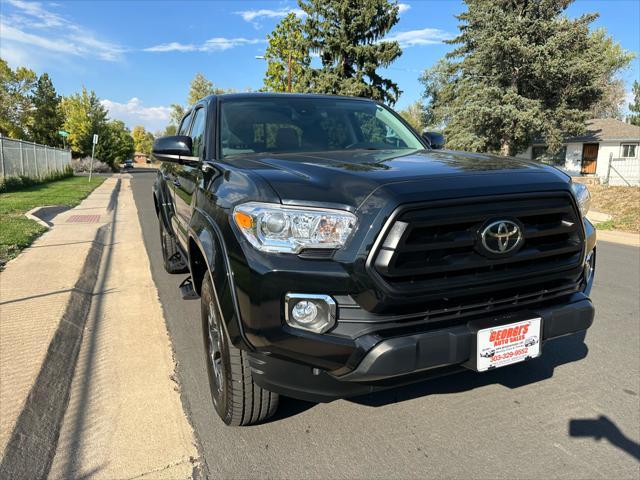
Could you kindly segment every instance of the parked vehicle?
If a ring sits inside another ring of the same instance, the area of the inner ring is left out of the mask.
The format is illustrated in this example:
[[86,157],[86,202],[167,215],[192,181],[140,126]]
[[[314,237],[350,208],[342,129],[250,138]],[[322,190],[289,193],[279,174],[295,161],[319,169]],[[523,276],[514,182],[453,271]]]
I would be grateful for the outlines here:
[[129,159],[128,159],[123,162],[123,168],[126,169],[132,169],[134,168],[134,164],[133,160]]
[[182,119],[177,135],[156,139],[152,154],[163,163],[153,189],[165,267],[169,273],[190,272],[190,279],[181,285],[184,298],[200,298],[204,339],[213,404],[220,417],[229,425],[247,425],[267,419],[276,411],[279,394],[317,402],[364,394],[472,367],[484,345],[476,345],[476,333],[501,324],[508,336],[510,323],[519,320],[517,334],[522,334],[523,314],[542,319],[535,332],[543,341],[588,329],[595,314],[589,297],[595,264],[595,230],[585,217],[589,204],[588,190],[554,167],[519,159],[431,149],[429,136],[420,136],[387,106],[366,99],[315,95],[246,93],[210,96],[198,102]]

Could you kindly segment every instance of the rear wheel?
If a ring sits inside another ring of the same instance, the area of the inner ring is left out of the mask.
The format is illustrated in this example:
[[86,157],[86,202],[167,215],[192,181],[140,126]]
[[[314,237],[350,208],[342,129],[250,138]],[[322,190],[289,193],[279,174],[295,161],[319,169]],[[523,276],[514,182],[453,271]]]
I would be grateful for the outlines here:
[[178,249],[177,246],[175,237],[168,232],[165,227],[162,218],[158,217],[162,253],[165,270],[169,273],[184,273],[188,271],[187,266]]
[[252,378],[247,353],[231,344],[222,323],[213,291],[210,277],[207,272],[202,284],[201,301],[201,307],[206,359],[212,398],[214,406],[218,414],[225,423],[232,426],[249,425],[262,421],[272,416],[277,409],[279,398],[278,394],[267,391],[256,385]]

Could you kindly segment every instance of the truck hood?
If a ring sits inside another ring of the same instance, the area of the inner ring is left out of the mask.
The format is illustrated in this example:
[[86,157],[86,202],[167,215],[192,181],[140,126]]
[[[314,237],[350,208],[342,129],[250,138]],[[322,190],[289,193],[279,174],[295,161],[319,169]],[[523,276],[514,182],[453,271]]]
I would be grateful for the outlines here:
[[318,205],[332,204],[356,209],[375,191],[382,187],[409,182],[421,182],[423,190],[458,190],[463,183],[465,189],[475,189],[491,184],[518,185],[520,191],[539,189],[541,184],[567,184],[569,177],[554,168],[518,158],[450,151],[355,150],[288,154],[258,154],[241,157],[233,160],[235,166],[251,169],[268,181],[284,203]]

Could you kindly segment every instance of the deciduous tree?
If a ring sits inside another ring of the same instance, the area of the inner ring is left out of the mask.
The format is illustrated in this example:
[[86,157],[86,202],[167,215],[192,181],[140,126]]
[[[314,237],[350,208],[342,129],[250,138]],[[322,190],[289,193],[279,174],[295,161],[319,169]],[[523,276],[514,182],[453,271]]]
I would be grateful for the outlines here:
[[95,154],[97,158],[110,165],[114,169],[125,160],[131,159],[134,153],[134,141],[130,131],[121,120],[108,120],[105,124],[101,131],[101,135],[97,144]]
[[107,117],[107,112],[104,106],[100,102],[94,91],[88,91],[84,86],[82,92],[71,95],[62,99],[61,106],[62,111],[65,118],[64,123],[64,128],[69,134],[68,138],[73,154],[77,156],[87,156],[91,154],[92,148],[92,140],[94,134],[102,134],[106,127]]
[[393,105],[401,92],[395,82],[382,76],[378,71],[381,67],[387,67],[403,53],[397,41],[384,41],[384,37],[398,21],[398,7],[396,3],[385,0],[299,0],[299,6],[307,14],[303,28],[310,52],[318,54],[322,68],[310,68],[307,91],[367,97]]
[[406,108],[398,112],[417,132],[422,133],[422,132],[426,126],[425,121],[425,116],[424,107],[421,101],[418,100],[411,104]]
[[143,153],[149,155],[151,152],[154,140],[154,137],[152,133],[147,131],[144,127],[139,125],[134,127],[132,133],[135,151]]
[[24,139],[30,139],[33,122],[33,105],[31,94],[36,82],[36,73],[26,67],[18,67],[15,71],[10,68],[5,60],[0,59],[0,134],[13,138]]

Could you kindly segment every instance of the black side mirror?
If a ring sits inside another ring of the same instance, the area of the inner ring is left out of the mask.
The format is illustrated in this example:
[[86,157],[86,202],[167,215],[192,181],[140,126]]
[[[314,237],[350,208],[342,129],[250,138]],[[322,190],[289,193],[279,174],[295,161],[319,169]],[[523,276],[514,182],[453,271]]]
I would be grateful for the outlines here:
[[423,138],[428,141],[432,149],[440,149],[444,148],[445,142],[445,138],[443,134],[436,132],[425,131],[424,130],[422,134]]
[[175,136],[171,136],[161,137],[155,140],[153,145],[152,154],[158,161],[165,162],[174,162],[182,164],[198,160],[192,156],[192,140],[190,136],[178,135]]

